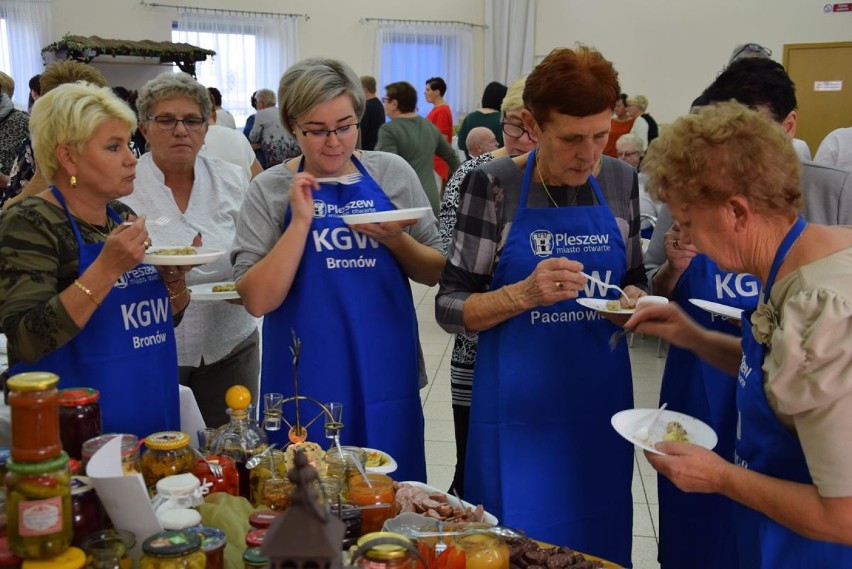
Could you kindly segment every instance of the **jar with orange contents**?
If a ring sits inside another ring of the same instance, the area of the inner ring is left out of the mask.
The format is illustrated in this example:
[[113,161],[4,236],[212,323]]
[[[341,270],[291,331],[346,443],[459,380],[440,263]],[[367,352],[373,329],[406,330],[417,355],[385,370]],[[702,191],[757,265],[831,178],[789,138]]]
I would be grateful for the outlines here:
[[7,401],[11,409],[11,455],[14,460],[25,463],[34,463],[53,459],[59,456],[62,449],[59,433],[59,393],[57,387],[60,378],[55,374],[44,372],[28,372],[14,375],[5,383],[9,390]]
[[499,537],[491,533],[482,532],[455,536],[453,546],[465,552],[465,569],[509,569],[510,561],[510,553],[508,545]]
[[194,459],[189,446],[190,438],[188,434],[177,431],[165,431],[149,435],[145,440],[146,451],[141,457],[142,474],[149,493],[153,495],[158,481],[168,476],[193,472]]
[[361,474],[353,476],[349,479],[349,501],[362,508],[362,535],[381,530],[385,521],[394,515],[395,497],[395,492],[392,479],[386,475],[369,473],[366,480]]

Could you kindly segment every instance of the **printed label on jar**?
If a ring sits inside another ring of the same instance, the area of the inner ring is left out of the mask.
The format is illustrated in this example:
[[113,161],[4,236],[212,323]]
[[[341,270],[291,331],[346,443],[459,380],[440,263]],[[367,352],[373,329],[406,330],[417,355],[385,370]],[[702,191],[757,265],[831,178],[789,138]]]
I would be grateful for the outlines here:
[[19,533],[23,537],[47,535],[61,531],[63,512],[62,497],[58,496],[48,499],[29,501],[21,501],[18,505]]

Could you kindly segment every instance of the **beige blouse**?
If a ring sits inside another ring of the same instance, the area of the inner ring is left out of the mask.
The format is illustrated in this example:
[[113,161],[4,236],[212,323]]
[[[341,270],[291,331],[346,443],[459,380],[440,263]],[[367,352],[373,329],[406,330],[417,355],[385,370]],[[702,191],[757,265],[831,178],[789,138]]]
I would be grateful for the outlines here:
[[852,350],[852,248],[839,252],[802,267],[777,282],[771,292],[771,305],[777,308],[779,324],[771,332],[770,346],[763,365],[767,398],[780,421],[797,434],[803,448],[810,473],[820,495],[824,497],[852,497]]

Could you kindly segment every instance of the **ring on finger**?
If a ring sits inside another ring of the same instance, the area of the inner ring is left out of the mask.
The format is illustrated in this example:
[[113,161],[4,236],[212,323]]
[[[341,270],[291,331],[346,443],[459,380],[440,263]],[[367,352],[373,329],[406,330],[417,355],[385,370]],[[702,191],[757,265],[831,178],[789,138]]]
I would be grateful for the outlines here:
[[560,281],[556,281],[555,284],[556,289],[559,290],[563,290],[564,286],[564,283]]
[[675,239],[672,243],[673,248],[676,249],[680,249],[680,243],[679,239]]
[[143,245],[145,249],[149,248],[152,244],[151,240],[146,238],[143,242]]

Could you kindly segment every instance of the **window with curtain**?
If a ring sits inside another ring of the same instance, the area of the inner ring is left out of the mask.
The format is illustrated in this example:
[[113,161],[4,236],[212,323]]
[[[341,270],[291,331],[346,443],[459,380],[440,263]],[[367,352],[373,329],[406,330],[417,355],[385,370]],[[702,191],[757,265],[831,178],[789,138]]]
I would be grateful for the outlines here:
[[222,107],[232,113],[239,128],[254,111],[250,104],[251,95],[260,88],[269,88],[276,92],[281,74],[298,59],[298,43],[296,19],[292,17],[263,14],[185,12],[172,24],[172,41],[183,42],[216,51],[215,57],[196,64],[197,80],[205,86],[219,88],[223,98]]
[[52,33],[50,3],[46,0],[0,0],[0,66],[4,72],[13,77],[16,83],[16,88],[13,99],[15,103],[26,108],[28,101],[29,90],[27,86],[30,78],[44,70],[41,55],[41,49],[50,43],[50,34]]
[[426,79],[437,76],[442,77],[448,85],[444,98],[451,107],[456,123],[459,116],[477,108],[478,104],[474,92],[474,80],[472,70],[473,34],[469,26],[437,24],[423,24],[380,25],[377,30],[376,54],[375,68],[378,74],[379,95],[383,94],[383,86],[398,81],[408,81],[418,90],[418,113],[424,116],[432,109],[423,96]]

